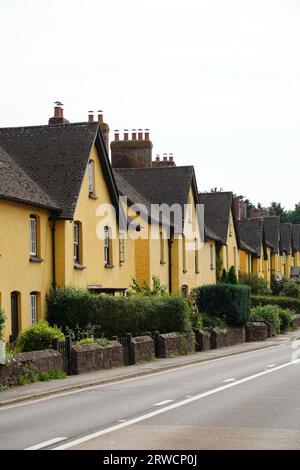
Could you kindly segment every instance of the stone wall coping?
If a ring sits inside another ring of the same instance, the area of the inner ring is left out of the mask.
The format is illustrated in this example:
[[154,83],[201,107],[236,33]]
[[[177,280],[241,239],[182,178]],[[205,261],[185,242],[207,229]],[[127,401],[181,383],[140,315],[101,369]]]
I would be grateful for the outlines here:
[[160,334],[160,338],[161,337],[164,339],[177,338],[181,336],[179,333],[175,332],[171,332],[171,333]]
[[153,341],[153,339],[149,336],[136,336],[138,337],[134,337],[132,338],[132,342],[133,344],[146,343],[152,343]]
[[46,349],[44,350],[25,352],[16,353],[11,356],[7,365],[33,361],[37,359],[46,359],[52,357],[57,357],[62,355],[58,351],[51,349]]
[[77,352],[82,352],[101,349],[103,350],[115,348],[119,347],[123,347],[122,346],[118,341],[112,340],[108,345],[104,346],[97,343],[93,343],[79,344],[81,343],[76,344],[72,344],[72,349],[76,351]]

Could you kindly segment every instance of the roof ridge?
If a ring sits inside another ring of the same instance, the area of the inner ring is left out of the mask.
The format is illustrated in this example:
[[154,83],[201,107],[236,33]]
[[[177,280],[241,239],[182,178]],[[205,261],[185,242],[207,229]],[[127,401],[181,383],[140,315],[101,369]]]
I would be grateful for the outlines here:
[[96,128],[95,124],[97,125],[101,124],[97,121],[91,122],[84,121],[80,122],[72,122],[65,124],[57,124],[53,125],[43,124],[38,125],[22,126],[1,127],[0,126],[0,131],[3,130],[8,130],[25,129],[46,128],[58,128],[62,127],[67,128],[73,126],[86,125],[90,126],[94,125]]

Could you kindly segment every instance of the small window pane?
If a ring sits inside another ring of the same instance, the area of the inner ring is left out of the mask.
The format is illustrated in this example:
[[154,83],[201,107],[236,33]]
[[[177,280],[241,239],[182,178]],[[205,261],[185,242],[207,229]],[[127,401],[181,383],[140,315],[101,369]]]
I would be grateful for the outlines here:
[[37,227],[36,218],[32,216],[30,218],[30,255],[32,256],[36,256],[37,254]]
[[109,229],[110,228],[106,227],[104,229],[104,260],[106,265],[109,265],[110,263],[110,244]]
[[92,194],[94,193],[94,161],[91,160],[89,163],[89,193]]
[[30,295],[30,319],[31,325],[37,322],[37,294],[33,294],[35,293],[31,294]]

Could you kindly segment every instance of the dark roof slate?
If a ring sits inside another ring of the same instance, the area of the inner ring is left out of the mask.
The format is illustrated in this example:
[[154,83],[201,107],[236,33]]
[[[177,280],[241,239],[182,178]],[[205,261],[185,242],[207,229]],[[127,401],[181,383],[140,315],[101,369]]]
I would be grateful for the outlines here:
[[292,235],[293,251],[295,252],[300,251],[300,224],[293,224],[292,229]]
[[233,205],[233,192],[211,192],[207,193],[199,193],[199,200],[200,204],[204,204],[204,214],[206,233],[210,233],[216,237],[214,239],[225,245],[227,243],[228,227],[230,210],[232,210],[237,240],[239,244],[237,225],[235,218],[235,213]]
[[288,223],[282,223],[284,224],[280,224],[280,248],[281,252],[286,252],[284,253],[289,254],[291,253],[292,245],[292,224]]
[[272,216],[268,217],[263,217],[264,223],[264,228],[266,244],[274,253],[278,253],[279,251],[280,229],[280,221],[278,216]]
[[249,251],[259,257],[262,255],[261,249],[263,242],[263,218],[248,218],[239,220],[238,224],[240,241],[241,241],[241,246],[245,251]]
[[0,128],[0,196],[4,198],[31,203],[35,205],[46,207],[51,209],[56,208],[61,210],[61,218],[72,218],[74,213],[82,182],[88,161],[91,149],[99,132],[99,123],[75,123],[65,125],[24,127],[16,128]]

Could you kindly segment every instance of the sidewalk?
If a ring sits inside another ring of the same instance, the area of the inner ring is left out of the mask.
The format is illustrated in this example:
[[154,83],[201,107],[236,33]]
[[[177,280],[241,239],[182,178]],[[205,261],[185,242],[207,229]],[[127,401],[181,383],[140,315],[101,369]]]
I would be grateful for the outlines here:
[[70,376],[64,379],[45,382],[40,382],[22,386],[14,387],[6,391],[0,393],[0,407],[30,400],[34,400],[48,396],[70,391],[79,390],[88,387],[111,383],[173,369],[184,366],[196,364],[215,359],[267,348],[274,346],[279,346],[300,337],[300,329],[260,342],[242,343],[237,345],[204,352],[200,352],[190,355],[164,359],[158,359],[152,362],[139,364],[107,370],[100,370],[83,374]]

